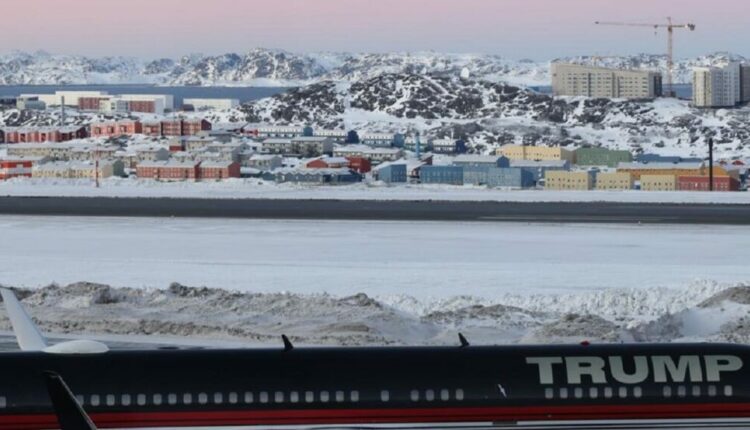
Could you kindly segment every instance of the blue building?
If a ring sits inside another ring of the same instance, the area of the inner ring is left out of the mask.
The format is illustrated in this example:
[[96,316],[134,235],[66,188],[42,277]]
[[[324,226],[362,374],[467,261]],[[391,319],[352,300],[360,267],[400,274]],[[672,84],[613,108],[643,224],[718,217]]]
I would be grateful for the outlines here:
[[528,170],[521,168],[498,167],[482,166],[467,166],[463,168],[464,170],[464,184],[485,185],[492,187],[513,188],[531,188],[535,186],[536,182],[533,174]]
[[520,168],[532,174],[535,184],[538,184],[540,180],[544,178],[547,171],[570,171],[570,162],[566,160],[533,161],[529,160],[515,160],[510,163],[511,167]]
[[463,185],[464,181],[464,174],[463,167],[459,166],[434,166],[426,165],[421,167],[420,172],[420,182],[426,184],[440,184]]
[[403,183],[407,182],[407,168],[406,164],[393,164],[389,163],[382,166],[383,167],[378,167],[376,171],[377,179],[386,183]]

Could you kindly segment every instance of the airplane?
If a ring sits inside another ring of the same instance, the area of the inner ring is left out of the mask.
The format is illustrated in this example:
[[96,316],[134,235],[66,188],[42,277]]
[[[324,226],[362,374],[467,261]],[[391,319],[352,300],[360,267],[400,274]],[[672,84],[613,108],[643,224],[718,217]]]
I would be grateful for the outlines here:
[[[21,351],[0,353],[0,430],[92,430],[96,428],[217,427],[244,426],[314,428],[488,428],[541,429],[750,428],[750,347],[730,344],[666,344],[534,346],[474,346],[462,335],[456,347],[416,347],[298,348],[284,335],[281,348],[231,349],[110,350],[101,343],[85,340],[49,345],[11,290],[0,289]],[[79,427],[64,427],[63,415]]]

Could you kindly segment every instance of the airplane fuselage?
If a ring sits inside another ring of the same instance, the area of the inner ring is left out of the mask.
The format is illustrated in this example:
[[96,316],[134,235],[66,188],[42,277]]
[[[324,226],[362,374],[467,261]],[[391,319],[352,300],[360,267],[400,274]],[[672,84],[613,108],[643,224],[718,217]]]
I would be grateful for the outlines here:
[[292,349],[111,351],[99,354],[70,355],[30,352],[0,354],[0,429],[43,429],[56,427],[56,420],[41,373],[48,370],[60,374],[99,428],[190,426],[388,424],[595,420],[710,418],[750,418],[750,347],[712,344],[666,345],[533,346],[428,348],[302,348]]

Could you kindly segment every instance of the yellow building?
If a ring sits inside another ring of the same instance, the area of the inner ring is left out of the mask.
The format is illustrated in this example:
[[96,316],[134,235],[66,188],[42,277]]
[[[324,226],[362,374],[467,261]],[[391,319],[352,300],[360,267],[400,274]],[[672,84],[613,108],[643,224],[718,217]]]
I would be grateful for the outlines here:
[[[617,168],[617,172],[624,173],[630,173],[636,181],[641,179],[641,175],[671,175],[676,177],[683,176],[702,176],[708,169],[703,167],[703,163],[697,162],[689,162],[687,163],[620,163]],[[715,172],[719,172],[715,167]]]
[[674,175],[655,174],[645,174],[640,177],[641,190],[646,191],[677,191],[678,176]]
[[545,172],[545,189],[554,190],[591,190],[593,187],[593,183],[592,174],[584,171],[573,172],[567,171],[551,171],[549,170]]
[[599,173],[596,177],[596,184],[595,188],[598,190],[630,190],[634,188],[634,181],[632,175],[626,172],[613,172],[611,173]]
[[496,155],[502,155],[511,160],[547,161],[563,160],[568,161],[573,165],[575,162],[575,152],[558,147],[531,146],[515,145],[504,145],[496,151]]

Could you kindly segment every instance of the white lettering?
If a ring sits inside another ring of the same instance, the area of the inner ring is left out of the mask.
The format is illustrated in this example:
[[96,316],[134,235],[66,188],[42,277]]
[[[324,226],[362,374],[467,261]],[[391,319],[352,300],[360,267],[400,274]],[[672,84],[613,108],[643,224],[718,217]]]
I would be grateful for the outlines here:
[[592,383],[599,384],[607,384],[607,379],[604,370],[606,364],[605,360],[599,357],[566,357],[565,359],[568,383],[571,384],[582,384],[582,376],[586,375],[591,377]]
[[613,356],[609,357],[610,369],[613,378],[620,383],[629,384],[636,384],[644,382],[649,377],[649,367],[647,358],[643,356],[637,356],[633,357],[635,368],[633,372],[629,374],[625,372],[622,356]]
[[719,382],[721,379],[721,372],[732,372],[740,370],[743,366],[743,362],[739,357],[726,355],[710,355],[704,357],[706,370],[706,380],[709,382]]
[[680,383],[685,381],[689,372],[689,382],[702,382],[703,378],[700,359],[699,356],[680,356],[677,365],[671,357],[667,356],[651,356],[654,375],[654,382],[661,383],[669,382],[667,372],[672,382]]
[[527,364],[535,364],[538,366],[539,376],[539,380],[541,384],[548,385],[554,384],[553,364],[562,364],[564,360],[560,357],[528,357],[526,360]]

